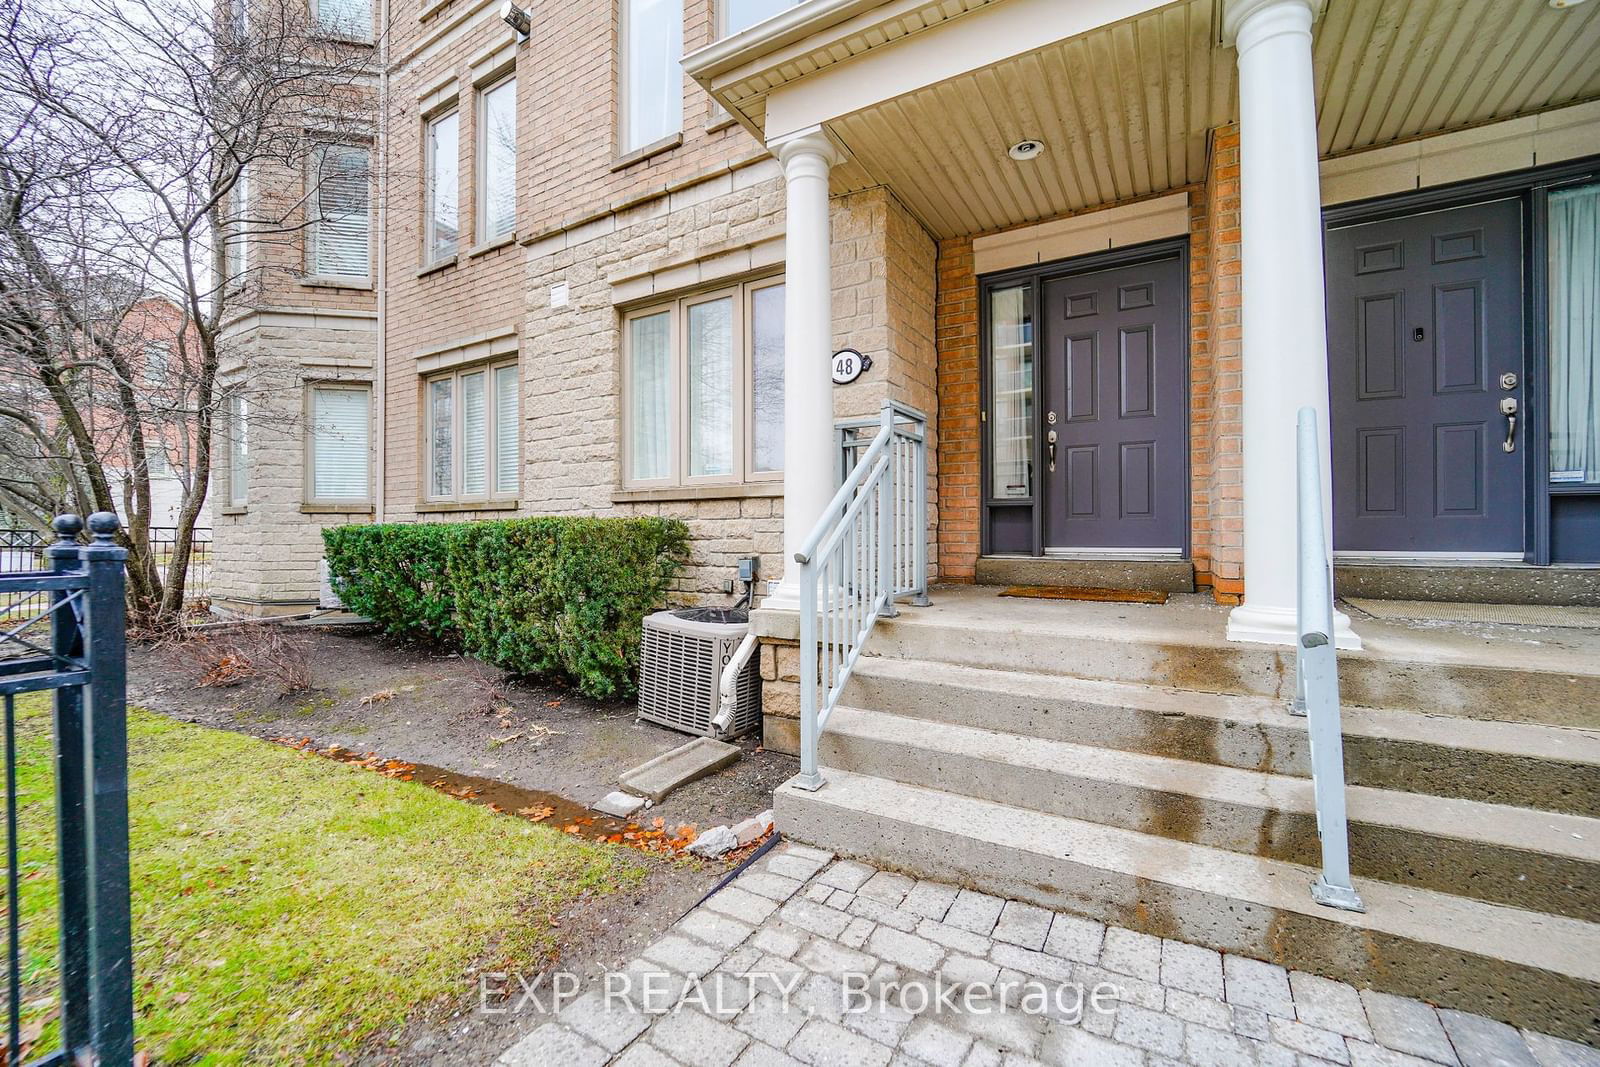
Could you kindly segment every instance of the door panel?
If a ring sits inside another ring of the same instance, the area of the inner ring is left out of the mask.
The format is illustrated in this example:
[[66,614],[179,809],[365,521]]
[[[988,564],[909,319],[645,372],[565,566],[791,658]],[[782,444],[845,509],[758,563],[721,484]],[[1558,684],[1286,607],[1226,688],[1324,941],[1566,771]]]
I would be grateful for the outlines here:
[[[1527,418],[1523,388],[1522,208],[1519,200],[1507,200],[1333,229],[1327,239],[1328,312],[1335,550],[1345,552],[1520,554],[1524,545],[1525,475],[1520,432]],[[1499,406],[1506,397],[1516,399],[1518,432],[1512,452],[1503,449],[1509,423]],[[1516,375],[1515,387],[1503,388],[1505,374]]]
[[1184,334],[1184,302],[1188,296],[1180,258],[1170,256],[1151,262],[1047,280],[1041,290],[1046,355],[1044,364],[1045,434],[1056,433],[1053,469],[1046,449],[1044,542],[1048,549],[1182,550],[1186,540],[1187,500],[1186,338]]

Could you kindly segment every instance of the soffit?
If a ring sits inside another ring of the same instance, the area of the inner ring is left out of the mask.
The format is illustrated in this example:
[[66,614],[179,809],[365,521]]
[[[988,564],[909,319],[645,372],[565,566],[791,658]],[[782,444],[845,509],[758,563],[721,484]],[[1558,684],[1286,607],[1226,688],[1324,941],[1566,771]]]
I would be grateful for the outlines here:
[[[1237,118],[1236,55],[1218,41],[1216,0],[1180,1],[834,119],[826,124],[851,157],[833,173],[836,193],[886,184],[937,238],[985,232],[1183,187],[1205,180],[1208,130]],[[1321,153],[1334,155],[1600,97],[1600,3],[1558,11],[1537,0],[1332,0],[1315,29],[1314,62]],[[1007,146],[1027,137],[1042,138],[1049,147],[1039,160],[1018,164],[1006,155]]]

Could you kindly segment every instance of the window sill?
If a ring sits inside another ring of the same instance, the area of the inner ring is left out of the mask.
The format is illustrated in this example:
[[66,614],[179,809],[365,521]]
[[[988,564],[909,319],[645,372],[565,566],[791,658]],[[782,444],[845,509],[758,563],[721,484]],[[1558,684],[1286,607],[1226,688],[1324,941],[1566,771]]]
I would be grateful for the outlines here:
[[369,515],[374,512],[374,506],[370,503],[343,504],[333,503],[302,503],[299,508],[302,514],[313,515],[318,514]]
[[442,502],[436,501],[419,503],[415,510],[419,514],[462,513],[492,511],[511,511],[519,508],[519,501],[514,499],[503,499],[472,502]]
[[775,498],[783,496],[783,482],[779,480],[758,482],[705,485],[614,489],[611,496],[612,503],[665,502],[722,499]]
[[470,259],[479,257],[488,253],[515,243],[517,239],[517,234],[514,230],[506,235],[472,248],[466,252],[466,257]]
[[452,255],[424,266],[417,270],[416,277],[421,278],[440,271],[453,267],[457,264],[458,256]]
[[679,131],[657,141],[633,150],[616,158],[609,167],[612,172],[622,170],[656,155],[676,148],[682,144],[683,134]]
[[358,278],[354,277],[346,278],[330,276],[305,276],[298,279],[298,285],[305,287],[338,289],[347,290],[372,291],[374,287],[371,279],[366,277]]
[[370,36],[362,37],[341,33],[335,30],[319,28],[315,31],[317,38],[323,41],[338,44],[363,46],[369,48],[374,47],[374,41]]
[[737,125],[737,120],[732,114],[723,110],[720,115],[715,115],[706,122],[704,129],[706,133],[716,133]]
[[248,513],[248,507],[240,505],[226,505],[219,508],[218,513],[225,516],[236,516],[243,515]]

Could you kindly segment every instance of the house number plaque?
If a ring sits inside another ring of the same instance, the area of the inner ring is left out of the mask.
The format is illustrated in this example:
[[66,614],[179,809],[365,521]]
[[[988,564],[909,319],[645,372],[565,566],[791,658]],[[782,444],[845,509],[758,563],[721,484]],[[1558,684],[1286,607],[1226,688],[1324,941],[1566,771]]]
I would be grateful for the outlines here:
[[872,365],[870,357],[853,349],[843,349],[833,354],[831,363],[833,383],[839,385],[850,384],[859,378],[861,374],[870,369]]

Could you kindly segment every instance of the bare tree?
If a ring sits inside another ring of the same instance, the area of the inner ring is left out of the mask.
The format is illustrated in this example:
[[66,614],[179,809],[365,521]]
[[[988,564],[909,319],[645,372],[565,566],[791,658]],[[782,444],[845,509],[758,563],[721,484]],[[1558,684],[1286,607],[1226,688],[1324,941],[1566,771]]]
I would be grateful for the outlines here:
[[[43,527],[55,510],[116,510],[125,517],[131,610],[146,625],[168,625],[180,617],[194,530],[209,491],[213,441],[225,435],[227,391],[219,384],[229,324],[300,269],[304,257],[291,254],[318,216],[316,205],[324,183],[366,182],[368,176],[329,172],[321,144],[371,136],[373,48],[342,40],[337,29],[314,24],[304,0],[247,0],[215,8],[210,0],[92,0],[51,11],[34,0],[0,0],[4,39],[0,47],[0,507]],[[171,466],[184,486],[174,542],[163,560],[151,546],[151,470]],[[176,310],[161,376],[148,373],[146,319],[153,300]],[[228,388],[248,390],[246,378]]]

